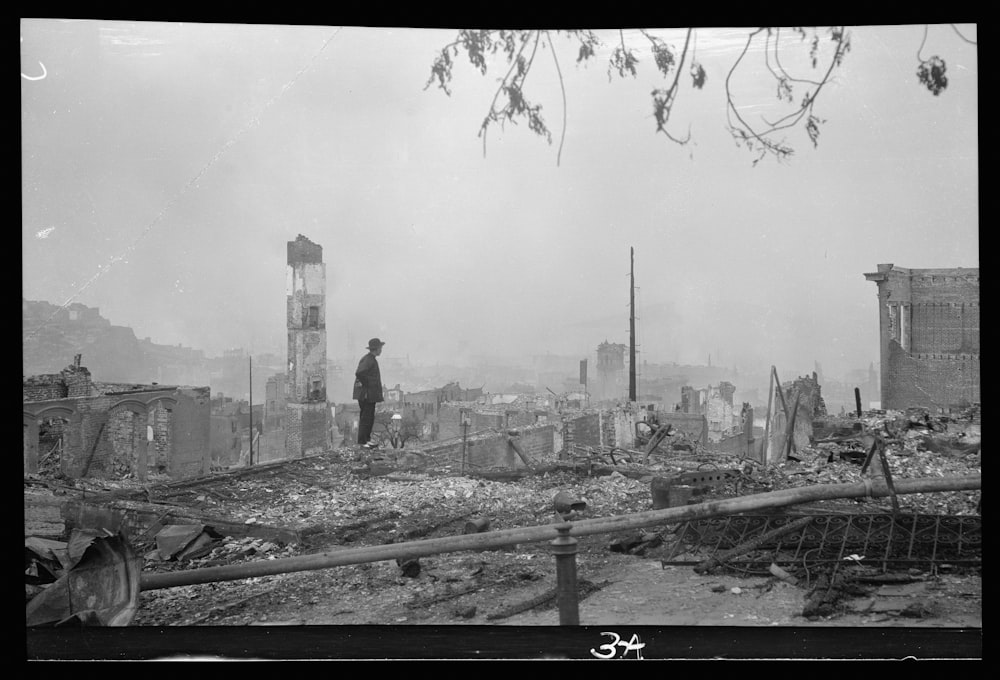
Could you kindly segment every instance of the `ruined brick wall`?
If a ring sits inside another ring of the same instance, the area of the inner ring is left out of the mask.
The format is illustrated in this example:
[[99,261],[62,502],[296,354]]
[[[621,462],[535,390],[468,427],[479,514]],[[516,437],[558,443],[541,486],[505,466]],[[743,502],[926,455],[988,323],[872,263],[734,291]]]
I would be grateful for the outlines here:
[[[466,463],[471,469],[484,468],[524,468],[523,462],[508,442],[506,432],[482,432],[469,436],[466,442]],[[515,439],[532,463],[547,462],[554,460],[553,442],[554,426],[550,424],[543,424],[519,429],[519,434]],[[438,465],[447,464],[457,470],[462,463],[463,443],[460,439],[425,444],[414,450],[420,451],[426,458],[430,464]]]
[[104,435],[112,402],[110,397],[105,396],[78,400],[75,404],[75,409],[66,427],[66,436],[64,440],[66,447],[62,460],[62,472],[71,478],[78,478],[94,474],[94,476],[106,476],[108,449]]
[[507,427],[512,428],[521,428],[530,426],[536,424],[538,421],[533,409],[518,409],[507,412]]
[[91,396],[93,387],[90,373],[88,369],[84,368],[79,368],[72,371],[67,370],[63,372],[63,379],[66,385],[67,392],[66,396],[70,398],[78,398]]
[[760,453],[759,448],[755,441],[753,426],[753,409],[746,403],[741,409],[742,413],[739,418],[741,430],[737,433],[724,437],[714,444],[710,444],[710,450],[724,452],[740,456],[751,456],[757,459]]
[[285,447],[285,434],[283,428],[270,431],[265,431],[258,440],[258,442],[255,447],[255,464],[258,460],[261,463],[285,458],[286,454]]
[[304,406],[302,413],[302,422],[301,443],[303,455],[313,455],[321,453],[327,448],[328,426],[328,410],[324,404],[310,404]]
[[172,409],[161,402],[154,402],[150,409],[147,424],[153,428],[153,445],[149,451],[148,464],[152,469],[166,471],[167,467],[167,460],[172,447],[171,428]]
[[442,440],[462,436],[461,417],[461,409],[457,406],[446,404],[442,404],[438,410],[436,422],[437,424],[437,438]]
[[127,408],[118,407],[110,412],[106,432],[106,437],[108,442],[107,455],[104,461],[104,469],[110,477],[117,479],[133,474],[137,470],[136,465],[139,458],[139,446],[146,447],[146,424],[145,413],[141,414]]
[[914,353],[930,353],[979,354],[979,346],[980,312],[978,303],[953,303],[931,302],[912,304],[910,310],[911,318],[910,351]]
[[980,400],[979,354],[980,346],[979,270],[974,268],[930,269],[908,269],[880,263],[877,272],[864,275],[878,286],[881,370],[881,407],[888,409],[903,409],[913,406],[943,409]]
[[784,461],[784,455],[787,448],[787,437],[788,421],[782,408],[778,390],[780,389],[789,413],[794,408],[797,394],[799,406],[795,416],[792,434],[794,445],[793,451],[801,451],[810,444],[813,434],[813,420],[825,418],[827,413],[821,387],[814,372],[813,376],[802,376],[775,389],[772,418],[769,429],[769,441],[764,444],[768,449],[768,462],[779,463]]
[[286,456],[290,458],[298,458],[303,455],[302,442],[302,405],[291,402],[287,402],[286,407],[285,442]]
[[23,422],[22,430],[23,460],[23,468],[24,474],[32,474],[38,472],[39,462],[38,427],[37,420],[32,418]]
[[171,440],[173,445],[168,466],[168,473],[172,478],[181,479],[208,473],[210,464],[210,392],[208,387],[201,388],[180,388],[175,393],[177,401],[172,412]]
[[942,354],[913,354],[903,351],[898,343],[892,342],[889,349],[888,368],[891,383],[883,407],[902,410],[911,407],[922,407],[937,410],[943,410],[969,403],[981,402],[980,363],[979,354],[958,355]]
[[486,430],[500,430],[508,428],[519,428],[534,425],[537,421],[534,411],[523,409],[494,410],[484,411],[469,407],[464,407],[452,404],[443,403],[437,410],[437,416],[435,421],[437,425],[437,439],[441,440],[462,436],[461,417],[462,408],[470,409],[470,423],[468,432],[473,433]]
[[213,465],[231,465],[239,461],[241,440],[240,435],[237,431],[236,420],[233,416],[212,414],[210,418],[210,441],[211,461]]
[[503,429],[505,426],[505,417],[503,413],[492,413],[472,412],[471,419],[470,432],[477,432],[492,429]]
[[637,422],[641,422],[652,416],[652,412],[646,409],[633,410],[627,407],[622,407],[601,412],[601,443],[605,446],[627,449],[633,449],[635,445],[635,427]]
[[23,378],[23,402],[58,399],[67,397],[68,391],[61,374],[43,374]]
[[[114,394],[37,402],[25,402],[26,422],[30,425],[40,418],[48,422],[58,418],[60,423],[46,424],[44,429],[48,438],[56,437],[61,427],[63,448],[59,462],[59,471],[70,477],[118,478],[139,473],[138,463],[145,456],[148,470],[157,470],[178,478],[207,473],[210,457],[209,388],[171,388],[162,389],[140,389],[131,394]],[[25,444],[26,452],[37,449],[41,428],[34,424],[32,433],[26,430],[26,436],[33,436],[35,441]],[[148,430],[151,426],[153,431],[152,446],[148,442]],[[37,413],[39,417],[31,418],[30,413]]]
[[602,444],[601,421],[600,413],[595,412],[588,412],[576,414],[567,414],[562,417],[562,432],[563,446],[567,449],[574,445],[598,447]]
[[710,441],[719,441],[722,437],[724,432],[733,426],[733,407],[731,402],[727,402],[718,388],[710,388],[704,411],[708,421],[708,437]]
[[27,402],[67,398],[74,398],[87,397],[93,395],[93,385],[90,371],[86,368],[79,365],[80,354],[76,356],[76,363],[55,374],[43,374],[23,377],[23,401]]
[[616,419],[612,417],[606,417],[606,414],[601,413],[599,418],[600,438],[601,444],[607,446],[616,446],[618,439],[618,429]]
[[657,413],[657,417],[661,425],[672,425],[677,430],[684,433],[688,438],[704,446],[708,444],[708,425],[706,416],[698,414],[691,414],[676,411],[670,412]]
[[680,404],[682,412],[686,414],[695,414],[699,413],[700,407],[698,400],[697,393],[692,386],[681,386],[681,400]]
[[329,412],[324,403],[311,404],[300,404],[289,401],[286,412],[287,416],[285,431],[285,439],[286,457],[294,458],[321,453],[327,448],[327,431]]

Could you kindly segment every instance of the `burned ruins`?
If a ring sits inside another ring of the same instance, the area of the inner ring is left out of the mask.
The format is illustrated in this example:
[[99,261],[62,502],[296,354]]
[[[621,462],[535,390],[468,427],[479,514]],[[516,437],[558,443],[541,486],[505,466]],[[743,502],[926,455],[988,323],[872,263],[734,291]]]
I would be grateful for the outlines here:
[[208,386],[109,383],[92,376],[79,355],[60,373],[28,376],[23,380],[26,613],[28,626],[188,626],[308,624],[469,624],[884,625],[981,626],[981,415],[979,407],[978,269],[908,270],[885,265],[866,277],[878,284],[882,328],[881,405],[872,409],[856,388],[854,409],[828,410],[818,373],[780,380],[777,366],[770,366],[766,409],[738,399],[738,386],[726,380],[704,386],[681,384],[672,404],[635,396],[633,347],[605,341],[599,345],[596,381],[588,382],[586,361],[580,361],[579,390],[494,394],[455,383],[420,391],[387,388],[375,430],[383,446],[371,451],[354,446],[358,409],[327,401],[325,271],[321,247],[301,236],[288,243],[288,372],[268,378],[262,411],[211,395]]

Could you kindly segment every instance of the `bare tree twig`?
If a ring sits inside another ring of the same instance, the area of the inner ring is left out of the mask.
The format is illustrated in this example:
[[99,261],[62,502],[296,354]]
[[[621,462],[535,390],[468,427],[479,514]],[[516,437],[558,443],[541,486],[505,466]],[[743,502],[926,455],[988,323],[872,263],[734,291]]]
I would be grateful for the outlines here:
[[564,142],[567,123],[567,111],[565,85],[550,32],[546,31],[546,35],[548,39],[553,58],[558,75],[563,103],[563,123],[560,137],[560,141],[557,153],[557,168],[561,163],[561,154]]
[[978,45],[977,41],[970,40],[963,35],[954,24],[950,24],[955,33],[964,41],[970,44],[974,45]]

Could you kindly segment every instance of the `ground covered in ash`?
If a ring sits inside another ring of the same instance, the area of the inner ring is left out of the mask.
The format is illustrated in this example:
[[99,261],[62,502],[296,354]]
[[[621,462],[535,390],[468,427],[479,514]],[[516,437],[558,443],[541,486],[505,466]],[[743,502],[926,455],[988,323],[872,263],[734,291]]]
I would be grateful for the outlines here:
[[[602,517],[651,510],[650,482],[654,477],[700,470],[738,470],[737,476],[697,497],[700,502],[796,487],[857,482],[882,472],[872,466],[862,474],[864,442],[853,440],[809,446],[782,465],[764,467],[730,455],[699,451],[658,454],[643,463],[616,457],[614,463],[563,464],[532,475],[487,471],[465,475],[372,468],[371,461],[348,448],[272,467],[267,472],[222,475],[176,493],[170,502],[193,504],[206,513],[264,526],[297,528],[302,539],[295,544],[259,538],[218,538],[196,559],[164,560],[149,551],[144,569],[159,572],[268,560],[355,547],[461,535],[471,520],[487,519],[489,531],[562,522],[553,509],[553,497],[560,491],[585,504],[570,520]],[[817,603],[818,571],[807,568],[773,573],[696,572],[691,566],[660,564],[674,526],[647,528],[630,544],[614,533],[580,537],[577,561],[581,623],[631,622],[659,625],[877,625],[981,626],[981,584],[979,568],[944,564],[892,571],[858,560],[838,571],[835,597]],[[554,557],[547,541],[498,549],[441,554],[401,563],[394,560],[141,592],[134,625],[493,624],[557,624]],[[886,435],[886,458],[895,479],[968,475],[981,471],[977,431],[950,434],[921,420],[890,413],[876,416]],[[979,515],[980,490],[900,495],[900,512],[936,515]],[[811,503],[810,512],[891,513],[889,497]]]
[[[491,531],[623,515],[652,509],[651,482],[684,472],[729,471],[728,479],[689,500],[693,503],[747,496],[775,490],[882,479],[881,462],[862,468],[871,439],[835,436],[797,451],[782,465],[764,466],[737,456],[702,450],[657,451],[646,460],[637,451],[603,450],[527,470],[477,470],[463,475],[447,469],[403,469],[393,465],[391,452],[371,453],[344,448],[301,459],[217,473],[182,483],[25,478],[26,488],[49,487],[64,495],[139,494],[146,502],[207,518],[223,518],[233,525],[258,528],[254,536],[207,531],[195,550],[165,555],[152,537],[133,546],[143,557],[144,575],[250,563],[354,548],[464,535],[478,519],[480,528]],[[981,627],[982,595],[979,565],[941,563],[886,569],[869,555],[855,554],[835,572],[807,563],[754,572],[721,566],[703,574],[694,568],[711,554],[689,551],[687,564],[665,559],[678,530],[677,524],[579,537],[576,563],[581,624],[690,625],[841,625]],[[401,562],[392,560],[142,591],[132,626],[334,625],[403,624],[558,625],[552,545],[543,541],[495,549],[444,553]],[[868,413],[863,432],[879,432],[893,479],[964,476],[981,472],[979,423],[942,422],[922,414]],[[899,495],[899,513],[946,516],[979,516],[981,490]],[[814,513],[892,513],[894,505],[888,497],[821,501],[794,509]],[[569,515],[556,514],[553,498],[563,491],[578,507]],[[299,540],[285,540],[291,529]]]

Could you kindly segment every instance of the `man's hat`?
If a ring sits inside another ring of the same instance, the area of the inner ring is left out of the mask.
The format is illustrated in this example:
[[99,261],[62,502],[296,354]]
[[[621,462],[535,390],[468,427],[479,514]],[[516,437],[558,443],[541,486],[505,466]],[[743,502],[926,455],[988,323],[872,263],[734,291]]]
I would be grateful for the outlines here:
[[387,344],[376,337],[369,340],[368,347],[366,347],[370,350],[379,348],[385,344]]

